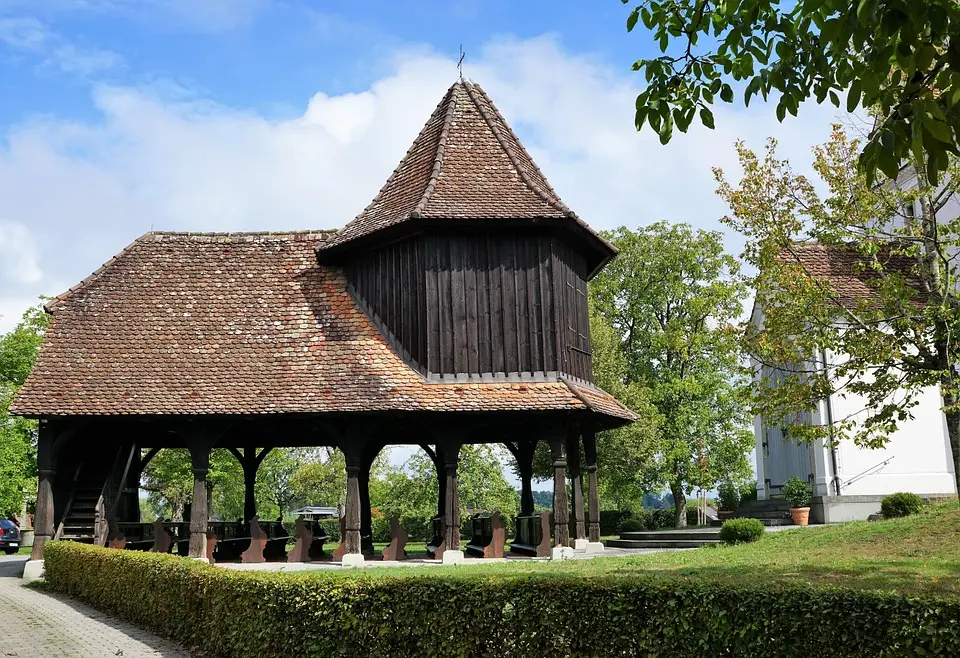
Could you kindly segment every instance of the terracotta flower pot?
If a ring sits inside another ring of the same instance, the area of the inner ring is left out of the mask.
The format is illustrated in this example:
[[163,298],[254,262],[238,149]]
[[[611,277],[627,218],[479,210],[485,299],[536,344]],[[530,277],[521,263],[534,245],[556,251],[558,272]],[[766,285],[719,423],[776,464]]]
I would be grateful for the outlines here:
[[790,511],[793,524],[801,526],[807,526],[809,522],[810,507],[803,507],[801,508],[791,508]]

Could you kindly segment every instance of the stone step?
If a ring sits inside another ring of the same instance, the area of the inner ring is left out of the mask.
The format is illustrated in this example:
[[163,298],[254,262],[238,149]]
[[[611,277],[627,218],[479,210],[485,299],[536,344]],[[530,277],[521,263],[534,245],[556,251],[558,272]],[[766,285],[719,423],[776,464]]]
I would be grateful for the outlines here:
[[772,511],[755,511],[743,512],[739,511],[734,514],[732,518],[746,518],[769,519],[774,519],[791,518],[789,510],[781,511]]
[[90,544],[94,543],[94,539],[93,535],[70,535],[66,534],[61,535],[61,540],[66,541],[71,541],[73,542]]
[[685,549],[698,548],[710,545],[720,545],[719,539],[703,540],[679,539],[672,540],[668,539],[645,540],[625,539],[606,540],[606,546],[616,548],[639,549]]
[[627,540],[658,540],[656,541],[668,540],[672,541],[679,540],[691,540],[714,541],[718,539],[718,531],[707,529],[696,529],[686,530],[679,529],[675,530],[651,531],[643,531],[621,532],[620,539]]

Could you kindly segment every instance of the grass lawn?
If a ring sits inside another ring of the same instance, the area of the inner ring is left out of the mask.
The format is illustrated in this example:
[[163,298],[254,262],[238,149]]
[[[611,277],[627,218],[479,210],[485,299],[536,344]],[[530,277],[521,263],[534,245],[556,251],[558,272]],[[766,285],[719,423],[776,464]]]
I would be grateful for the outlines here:
[[[518,561],[444,569],[443,575],[465,576],[538,574],[544,577],[593,577],[597,576],[690,578],[750,584],[758,580],[821,584],[875,590],[894,590],[906,593],[960,595],[960,506],[955,502],[940,505],[916,516],[877,522],[859,522],[828,526],[803,528],[768,534],[757,543],[737,546],[708,547],[690,551],[664,552],[628,557],[567,561],[562,563]],[[335,577],[366,578],[400,577],[413,578],[440,575],[436,569],[378,568],[354,571],[315,573],[306,577]]]

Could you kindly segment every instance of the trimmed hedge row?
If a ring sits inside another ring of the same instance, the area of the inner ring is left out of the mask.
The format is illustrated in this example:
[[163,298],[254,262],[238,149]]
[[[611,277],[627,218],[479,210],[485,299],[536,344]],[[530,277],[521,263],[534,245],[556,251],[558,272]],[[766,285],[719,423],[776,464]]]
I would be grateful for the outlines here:
[[46,547],[46,578],[52,589],[208,654],[230,656],[285,655],[481,656],[492,655],[579,656],[611,655],[688,656],[721,655],[770,656],[871,656],[956,655],[960,649],[960,599],[903,596],[849,590],[778,585],[736,586],[678,578],[581,577],[555,574],[518,576],[429,568],[407,577],[379,575],[372,570],[347,576],[235,572],[168,555],[113,550],[56,541]]

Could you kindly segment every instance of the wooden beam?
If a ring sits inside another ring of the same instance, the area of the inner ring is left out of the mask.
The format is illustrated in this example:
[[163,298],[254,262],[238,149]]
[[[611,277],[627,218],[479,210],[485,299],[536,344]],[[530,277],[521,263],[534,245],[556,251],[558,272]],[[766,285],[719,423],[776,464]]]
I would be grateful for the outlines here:
[[35,512],[35,532],[34,543],[31,554],[31,560],[43,560],[43,548],[47,542],[54,538],[54,498],[53,489],[56,473],[55,450],[55,442],[57,438],[53,432],[53,427],[45,420],[41,420],[38,429],[37,455],[38,487]]
[[580,443],[580,428],[574,424],[569,431],[567,442],[568,467],[573,497],[575,528],[575,534],[574,538],[578,540],[586,538],[584,518],[584,506],[582,489]]
[[554,487],[553,504],[554,526],[554,545],[558,547],[563,546],[569,546],[569,509],[566,485],[566,474],[567,462],[565,437],[554,437],[550,441],[554,470]]
[[458,467],[461,444],[457,441],[450,441],[443,444],[444,473],[445,486],[444,515],[444,537],[446,550],[460,550],[460,516],[458,484]]
[[599,499],[597,476],[597,463],[596,436],[593,431],[586,431],[583,435],[583,440],[586,463],[586,468],[588,475],[588,538],[590,542],[600,542],[600,522]]

